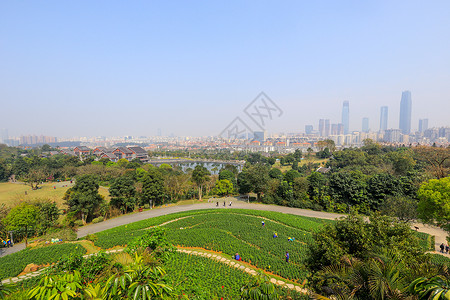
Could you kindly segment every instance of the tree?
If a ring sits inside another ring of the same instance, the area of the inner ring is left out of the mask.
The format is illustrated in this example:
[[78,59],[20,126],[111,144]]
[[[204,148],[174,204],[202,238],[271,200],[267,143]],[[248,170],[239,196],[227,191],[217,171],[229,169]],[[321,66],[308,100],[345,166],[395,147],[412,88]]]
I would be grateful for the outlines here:
[[450,176],[445,178],[437,179],[432,179],[422,184],[417,193],[419,198],[418,209],[418,217],[427,223],[441,225],[448,231],[450,231]]
[[116,179],[111,185],[109,191],[111,198],[110,204],[118,208],[124,213],[128,212],[130,208],[132,211],[136,204],[136,189],[134,185],[134,180],[128,176],[121,176]]
[[238,174],[237,181],[239,188],[239,193],[243,194],[247,194],[251,192],[252,188],[251,185],[250,178],[249,174],[247,170],[244,170]]
[[164,189],[164,180],[163,176],[159,170],[155,168],[151,168],[143,178],[143,183],[141,197],[141,201],[144,203],[149,203],[153,206],[154,205],[159,205],[163,203]]
[[427,168],[432,172],[437,179],[443,178],[448,176],[450,168],[450,147],[444,148],[433,147],[423,146],[419,146],[412,149],[416,155],[418,159],[428,164]]
[[288,182],[288,183],[292,183],[294,180],[296,178],[301,176],[299,172],[295,170],[292,169],[288,171],[284,174],[284,180]]
[[45,232],[50,228],[56,225],[59,218],[59,211],[58,207],[56,203],[49,200],[38,200],[35,204],[39,211],[37,228],[38,227],[41,235]]
[[407,196],[391,196],[386,199],[381,207],[381,213],[388,216],[395,217],[404,222],[409,222],[415,220],[417,217],[417,201]]
[[283,175],[280,169],[276,168],[272,168],[271,170],[270,168],[269,174],[268,172],[269,177],[275,179],[280,179],[280,181],[283,177]]
[[99,185],[95,176],[93,175],[80,175],[76,180],[75,185],[67,190],[65,194],[63,199],[66,200],[66,205],[68,205],[70,211],[74,212],[80,215],[82,220],[84,224],[93,216],[95,211],[105,199],[98,193]]
[[41,167],[34,167],[29,170],[27,174],[23,176],[24,181],[30,184],[30,185],[33,190],[37,190],[40,183],[44,181],[51,175],[49,171]]
[[216,181],[215,186],[213,192],[218,195],[221,196],[227,196],[232,193],[233,193],[233,185],[230,181],[226,179],[224,179]]
[[450,279],[439,275],[431,278],[421,277],[414,280],[409,286],[409,291],[414,294],[418,295],[420,299],[446,300],[450,298]]
[[280,299],[280,298],[274,285],[267,276],[261,274],[242,287],[241,288],[241,299],[254,300],[258,300],[262,299],[271,300]]
[[335,223],[326,225],[319,231],[313,234],[314,241],[310,244],[307,262],[311,269],[315,270],[319,270],[326,266],[339,264],[343,258],[365,260],[370,257],[370,253],[378,252],[382,249],[386,249],[395,250],[399,258],[410,264],[424,260],[425,250],[420,247],[418,240],[411,229],[408,224],[389,217],[376,214],[370,217],[369,221],[364,220],[362,216],[352,214],[340,220]]
[[27,247],[27,240],[30,229],[36,226],[39,218],[38,214],[39,212],[38,208],[34,206],[27,203],[21,203],[15,207],[9,212],[4,221],[7,230],[17,230],[24,231],[25,243]]
[[260,201],[261,199],[261,194],[266,190],[267,184],[269,180],[268,172],[268,168],[263,164],[262,163],[258,163],[249,167],[247,171],[248,177],[249,182],[251,187],[251,191],[257,194],[257,200]]
[[202,200],[202,193],[203,185],[209,180],[210,172],[204,167],[200,165],[197,165],[192,173],[192,179],[196,184],[198,186],[199,200]]

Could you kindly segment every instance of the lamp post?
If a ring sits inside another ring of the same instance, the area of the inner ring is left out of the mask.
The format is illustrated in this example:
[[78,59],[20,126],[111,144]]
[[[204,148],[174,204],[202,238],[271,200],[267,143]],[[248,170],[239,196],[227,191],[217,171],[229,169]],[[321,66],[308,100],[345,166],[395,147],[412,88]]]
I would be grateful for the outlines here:
[[13,236],[13,231],[9,231],[10,236],[11,244],[14,245]]

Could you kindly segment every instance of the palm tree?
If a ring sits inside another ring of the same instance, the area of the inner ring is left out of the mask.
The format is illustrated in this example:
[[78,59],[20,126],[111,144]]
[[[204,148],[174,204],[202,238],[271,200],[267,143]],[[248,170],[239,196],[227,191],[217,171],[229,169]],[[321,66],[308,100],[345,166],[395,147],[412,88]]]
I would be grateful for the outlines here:
[[410,284],[409,289],[410,292],[419,296],[419,299],[445,300],[450,299],[450,278],[440,275],[438,275],[428,279],[428,278],[424,277],[420,277],[415,280]]

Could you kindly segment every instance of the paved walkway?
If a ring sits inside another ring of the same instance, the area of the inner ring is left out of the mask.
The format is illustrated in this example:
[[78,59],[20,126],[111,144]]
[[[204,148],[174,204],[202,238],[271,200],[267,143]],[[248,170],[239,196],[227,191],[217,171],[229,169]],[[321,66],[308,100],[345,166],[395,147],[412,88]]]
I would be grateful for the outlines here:
[[[168,214],[193,210],[223,208],[223,200],[226,204],[225,209],[234,209],[232,208],[272,211],[310,217],[326,219],[335,219],[346,215],[340,214],[316,211],[311,210],[271,205],[249,203],[234,198],[225,198],[217,199],[212,203],[205,202],[200,204],[182,205],[177,205],[158,208],[147,210],[143,212],[130,214],[107,220],[103,222],[89,225],[79,228],[77,235],[79,239],[89,234],[93,234],[98,232],[134,222],[150,218]],[[447,233],[443,230],[439,228],[427,225],[417,223],[412,225],[412,229],[415,226],[419,227],[418,231],[428,233],[435,236],[436,249],[439,249],[439,245],[446,242]],[[4,249],[0,256],[7,255],[19,251],[25,248],[24,244],[20,243],[11,248]],[[216,201],[219,201],[219,207],[216,207]],[[230,201],[233,201],[232,206],[228,206]]]

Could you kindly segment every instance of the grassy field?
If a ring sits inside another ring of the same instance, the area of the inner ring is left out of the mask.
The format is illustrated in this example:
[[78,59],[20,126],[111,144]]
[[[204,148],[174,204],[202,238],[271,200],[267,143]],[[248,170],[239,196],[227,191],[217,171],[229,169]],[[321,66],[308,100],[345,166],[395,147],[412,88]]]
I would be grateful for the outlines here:
[[[0,204],[4,203],[8,206],[11,207],[20,202],[26,200],[44,199],[48,199],[57,203],[58,207],[63,208],[64,206],[62,199],[67,189],[73,185],[69,181],[64,182],[60,182],[46,183],[40,186],[40,189],[36,190],[32,190],[30,186],[22,183],[0,183]],[[107,201],[109,201],[109,194],[108,189],[104,187],[100,187],[99,193],[104,196]]]
[[[313,164],[317,163],[325,165],[328,159],[324,159],[318,158],[314,156],[309,157],[311,158],[306,158],[300,161],[299,166],[305,165],[310,163],[314,163]],[[272,166],[275,168],[277,168],[284,172],[288,171],[292,169],[291,165],[289,165],[281,166],[280,162],[278,161]]]

